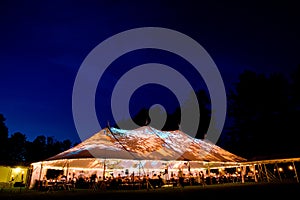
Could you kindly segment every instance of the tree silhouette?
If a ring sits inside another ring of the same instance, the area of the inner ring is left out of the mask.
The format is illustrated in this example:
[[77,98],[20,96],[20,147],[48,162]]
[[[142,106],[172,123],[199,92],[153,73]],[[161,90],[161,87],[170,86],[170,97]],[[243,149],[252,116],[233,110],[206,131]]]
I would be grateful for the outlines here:
[[42,135],[38,136],[32,141],[34,142],[27,142],[26,147],[26,161],[31,162],[39,161],[45,159],[46,151],[47,153],[46,147],[47,149],[46,142],[46,137]]
[[8,141],[9,146],[8,147],[8,153],[10,160],[10,165],[24,165],[26,160],[26,136],[23,134],[19,132],[17,132],[12,135],[11,136]]
[[263,74],[258,74],[252,71],[246,71],[240,75],[240,79],[235,88],[229,95],[229,110],[228,115],[231,119],[232,123],[228,132],[229,140],[226,145],[226,148],[247,158],[251,158],[257,156],[266,156],[272,154],[280,154],[284,152],[288,152],[287,146],[287,142],[284,138],[286,129],[288,125],[288,117],[289,95],[288,88],[289,84],[287,79],[283,74],[274,73],[267,76]]
[[2,113],[1,115],[0,113],[0,164],[2,164],[6,165],[8,163],[6,163],[9,157],[8,154],[8,149],[7,151],[8,143],[8,129],[5,124],[5,120],[6,120]]
[[[198,129],[197,133],[195,137],[203,139],[207,131],[210,121],[211,112],[210,105],[210,100],[208,96],[204,90],[199,90],[196,94],[197,99],[201,117],[198,125]],[[164,131],[176,130],[180,129],[181,115],[181,109],[183,108],[177,107],[173,113],[167,113],[167,118],[165,123],[162,129]],[[151,121],[150,117],[149,116],[149,108],[143,108],[134,116],[132,120],[139,126],[143,126],[148,125]],[[186,102],[184,109],[194,109],[194,107],[189,105],[189,98]],[[122,124],[126,124],[126,121],[123,121]],[[116,128],[119,125],[115,125]]]
[[68,139],[67,139],[62,142],[55,140],[54,137],[46,137],[42,135],[40,135],[35,138],[33,142],[27,142],[26,147],[26,161],[30,163],[46,159],[57,154],[70,148],[71,148],[72,144],[70,140]]
[[54,137],[47,137],[46,152],[44,156],[44,159],[48,158],[68,149],[72,146],[72,144],[70,140],[68,140],[68,139],[61,142],[57,140],[54,139]]
[[[289,124],[286,128],[286,133],[285,137],[289,144],[290,150],[290,152],[300,152],[300,148],[298,139],[298,134],[300,131],[299,123],[300,121],[300,65],[298,65],[298,67],[294,69],[292,74],[290,76],[291,80],[290,93],[289,100],[290,98],[289,105],[289,111],[288,116]],[[295,156],[300,156],[298,155],[292,155]]]

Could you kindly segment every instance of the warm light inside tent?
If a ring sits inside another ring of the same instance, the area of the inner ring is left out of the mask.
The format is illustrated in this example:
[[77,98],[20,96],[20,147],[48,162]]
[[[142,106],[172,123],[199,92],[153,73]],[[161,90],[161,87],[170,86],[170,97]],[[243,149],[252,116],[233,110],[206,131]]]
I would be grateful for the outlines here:
[[20,173],[21,172],[21,168],[19,167],[15,168],[14,169],[15,174],[16,173]]

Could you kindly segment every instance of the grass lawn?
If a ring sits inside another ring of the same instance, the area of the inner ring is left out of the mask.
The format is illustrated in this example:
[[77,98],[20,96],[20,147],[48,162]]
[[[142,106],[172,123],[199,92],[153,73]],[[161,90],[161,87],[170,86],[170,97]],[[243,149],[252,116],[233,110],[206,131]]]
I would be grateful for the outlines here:
[[94,191],[91,189],[77,189],[69,191],[57,191],[47,192],[43,191],[27,190],[24,188],[17,188],[2,190],[0,192],[0,199],[3,200],[9,199],[10,200],[18,199],[22,200],[35,199],[49,200],[62,199],[67,200],[71,199],[90,200],[104,200],[108,199],[129,200],[133,200],[137,199],[142,200],[153,199],[151,200],[167,199],[165,200],[174,199],[181,199],[183,200],[192,198],[195,199],[208,198],[212,199],[221,198],[241,199],[246,198],[251,198],[274,197],[279,198],[282,196],[299,198],[300,190],[300,183],[235,183],[231,184],[227,184],[209,185],[204,187],[200,186],[186,186],[183,188],[177,187],[159,188],[147,190],[118,190]]

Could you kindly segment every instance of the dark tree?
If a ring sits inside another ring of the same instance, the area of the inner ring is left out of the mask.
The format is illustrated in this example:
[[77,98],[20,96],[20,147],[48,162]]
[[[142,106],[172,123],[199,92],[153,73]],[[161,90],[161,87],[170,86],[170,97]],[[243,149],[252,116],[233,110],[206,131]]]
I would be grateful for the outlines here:
[[8,145],[8,129],[5,124],[5,120],[6,120],[2,113],[1,115],[0,113],[0,164],[4,164],[5,165],[9,157],[8,156],[8,149],[7,151]]
[[279,154],[285,151],[287,151],[284,137],[288,122],[287,118],[288,114],[288,80],[281,74],[272,74],[268,76],[250,71],[246,71],[240,75],[239,81],[236,85],[235,90],[229,94],[229,110],[228,115],[230,118],[231,124],[229,132],[227,133],[229,137],[225,148],[247,158],[251,158],[257,156],[265,156],[273,154]]
[[72,142],[68,139],[64,140],[61,142],[61,151],[63,151],[67,150],[72,147]]
[[297,154],[292,156],[300,156],[298,152],[300,152],[300,148],[298,138],[297,140],[300,129],[299,125],[300,119],[300,64],[293,72],[290,77],[291,77],[290,97],[289,108],[288,121],[289,119],[289,126],[286,127],[286,131],[284,132],[288,133],[285,136],[286,140],[288,140],[290,145],[290,152],[294,152],[294,154],[297,153]]
[[[198,129],[196,134],[195,137],[200,139],[204,139],[208,129],[210,123],[211,111],[211,104],[210,99],[207,94],[205,90],[200,90],[196,93],[197,101],[195,105],[192,101],[191,103],[191,98],[188,99],[183,106],[184,106],[182,109],[186,109],[191,111],[195,107],[193,106],[197,106],[199,107],[200,115],[200,120],[198,124]],[[163,129],[164,130],[175,130],[180,128],[181,117],[182,117],[181,113],[181,108],[177,108],[175,112],[168,115],[167,122]]]
[[[291,104],[291,108],[290,110],[293,116],[292,117],[293,121],[293,125],[297,125],[295,126],[298,127],[298,123],[300,120],[300,82],[300,64],[294,71],[291,75]],[[293,130],[299,130],[299,128],[295,129]]]
[[46,137],[42,135],[40,135],[35,138],[33,142],[27,142],[26,147],[26,161],[29,162],[34,162],[39,161],[45,159],[48,155],[47,156],[46,143]]
[[200,119],[198,131],[196,137],[197,138],[204,139],[208,129],[209,125],[211,121],[211,103],[210,99],[207,94],[204,90],[200,90],[197,94],[197,98],[199,103],[200,113]]
[[67,139],[61,142],[56,140],[54,137],[46,137],[42,135],[36,137],[36,139],[32,142],[27,142],[26,149],[26,161],[29,162],[34,162],[44,160],[70,148],[71,148],[72,144],[70,140]]
[[[203,139],[204,138],[208,128],[210,122],[211,110],[210,104],[210,100],[208,96],[204,90],[201,90],[196,93],[196,96],[198,101],[196,106],[199,106],[200,114],[200,120],[198,126],[198,130],[196,135],[196,139],[197,138]],[[162,129],[164,131],[176,130],[180,129],[181,115],[181,109],[194,109],[189,97],[188,99],[183,106],[185,107],[183,108],[179,108],[181,107],[176,108],[174,112],[172,113],[167,113],[167,118],[165,123]],[[133,118],[133,120],[137,125],[142,126],[148,125],[151,121],[149,114],[149,108],[142,108]]]
[[9,153],[8,153],[10,160],[10,164],[13,165],[24,165],[26,160],[26,136],[23,134],[19,132],[17,132],[12,135],[11,136],[8,141],[9,147],[8,146]]
[[52,137],[48,137],[47,140],[48,141],[47,144],[46,153],[45,158],[47,158],[51,157],[68,149],[71,148],[71,141],[69,140],[65,140],[61,142],[57,140],[56,140]]
[[134,116],[132,120],[138,125],[141,126],[145,126],[149,124],[151,120],[149,116],[149,110],[146,108],[141,109],[135,116]]
[[8,137],[8,129],[4,122],[5,120],[4,115],[0,114],[0,165],[28,165],[33,162],[40,161],[48,158],[68,149],[72,147],[72,142],[68,139],[62,141],[58,141],[53,138],[55,137],[46,137],[42,135],[38,136],[31,142],[26,140],[26,135],[19,132],[17,132]]

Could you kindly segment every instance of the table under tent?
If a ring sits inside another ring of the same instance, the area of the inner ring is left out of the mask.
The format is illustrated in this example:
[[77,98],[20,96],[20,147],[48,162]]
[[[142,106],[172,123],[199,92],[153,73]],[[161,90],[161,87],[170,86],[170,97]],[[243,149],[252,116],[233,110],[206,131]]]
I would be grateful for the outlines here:
[[100,179],[111,177],[122,176],[122,177],[135,175],[137,177],[160,175],[163,174],[163,178],[167,180],[174,176],[177,176],[179,170],[183,171],[184,174],[193,175],[197,174],[201,172],[210,173],[210,170],[217,169],[236,168],[240,166],[246,159],[232,153],[218,146],[207,140],[194,138],[179,130],[171,131],[161,131],[149,126],[145,126],[132,130],[127,130],[115,128],[105,128],[90,137],[77,145],[67,150],[45,160],[37,162],[31,164],[32,168],[30,188],[33,188],[36,182],[48,177],[50,171],[60,171],[64,176],[67,181],[79,176],[88,177],[95,175]]

